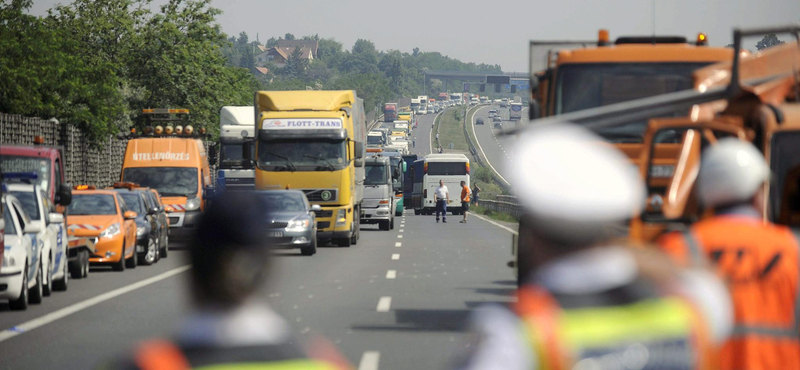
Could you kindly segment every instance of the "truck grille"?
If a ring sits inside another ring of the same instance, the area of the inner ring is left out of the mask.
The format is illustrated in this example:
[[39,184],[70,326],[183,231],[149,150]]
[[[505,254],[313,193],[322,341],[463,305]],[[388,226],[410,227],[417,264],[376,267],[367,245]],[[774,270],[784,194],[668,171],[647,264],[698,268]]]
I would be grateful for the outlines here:
[[367,208],[371,209],[374,208],[378,208],[380,204],[380,199],[364,199],[363,203],[362,204],[362,208]]
[[322,210],[320,211],[316,211],[315,213],[316,217],[321,218],[328,218],[333,216],[333,211],[331,210]]
[[330,227],[330,222],[328,221],[320,221],[316,223],[318,224],[317,225],[318,229],[324,229]]
[[[303,191],[310,202],[332,202],[338,200],[338,193],[336,189],[308,189]],[[327,199],[322,199],[324,194]]]

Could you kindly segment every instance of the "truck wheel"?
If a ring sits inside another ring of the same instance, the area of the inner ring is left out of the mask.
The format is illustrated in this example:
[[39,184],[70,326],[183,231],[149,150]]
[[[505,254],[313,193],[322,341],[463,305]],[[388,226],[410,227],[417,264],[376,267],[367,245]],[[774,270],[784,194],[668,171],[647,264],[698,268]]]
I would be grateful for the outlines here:
[[43,299],[43,281],[42,283],[43,276],[42,267],[40,263],[36,277],[35,286],[29,290],[30,297],[29,300],[30,303],[37,304],[41,303]]
[[29,292],[27,287],[28,283],[28,268],[27,263],[23,270],[23,275],[22,284],[21,288],[20,295],[16,300],[9,301],[9,305],[12,310],[26,310],[28,306],[29,300]]
[[341,238],[336,240],[336,244],[341,247],[350,247],[351,245],[351,239],[349,238]]
[[354,222],[354,228],[352,232],[351,243],[352,245],[356,245],[359,237],[360,227],[360,219],[355,219]]
[[88,278],[89,272],[90,271],[89,252],[85,250],[84,250],[82,251],[81,252],[81,266],[82,270],[81,277],[84,278]]
[[394,227],[394,218],[393,216],[390,222],[390,227],[389,225],[390,229],[392,229],[393,231]]
[[390,230],[390,222],[388,221],[380,221],[379,225],[379,229],[382,230],[386,231]]
[[416,209],[414,211],[415,216],[416,215],[420,215],[420,210]]
[[68,287],[68,281],[70,273],[66,259],[65,261],[62,261],[62,266],[63,274],[62,278],[54,281],[53,286],[54,290],[61,291],[66,291]]

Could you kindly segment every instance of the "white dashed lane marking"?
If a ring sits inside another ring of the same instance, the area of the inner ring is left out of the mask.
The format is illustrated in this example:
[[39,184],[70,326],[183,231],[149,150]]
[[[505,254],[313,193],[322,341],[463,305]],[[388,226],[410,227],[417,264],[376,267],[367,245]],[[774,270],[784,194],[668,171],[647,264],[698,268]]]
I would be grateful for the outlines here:
[[402,243],[400,242],[396,242],[395,245],[395,247],[401,247],[402,245]]
[[361,359],[359,363],[358,370],[378,370],[379,363],[380,357],[380,352],[376,351],[367,351],[363,353],[363,354]]
[[386,312],[390,311],[392,298],[389,296],[384,296],[379,299],[376,309],[377,312]]
[[403,238],[403,235],[398,235],[397,238]]
[[397,272],[395,271],[397,270],[388,270],[386,274],[386,279],[396,279]]
[[399,260],[400,258],[400,254],[392,254],[391,259],[394,260]]

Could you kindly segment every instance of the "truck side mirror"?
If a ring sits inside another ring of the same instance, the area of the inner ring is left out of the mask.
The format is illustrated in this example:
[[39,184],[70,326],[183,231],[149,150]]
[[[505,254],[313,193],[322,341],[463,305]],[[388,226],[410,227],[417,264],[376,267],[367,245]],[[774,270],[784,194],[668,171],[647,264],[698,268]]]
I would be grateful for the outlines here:
[[251,153],[252,153],[252,147],[254,143],[251,141],[244,141],[242,145],[242,158],[244,159],[252,162],[253,160]]
[[72,198],[72,189],[69,185],[61,184],[57,190],[55,196],[55,202],[60,205],[64,206],[68,206],[71,202]]
[[359,141],[355,141],[354,143],[355,151],[355,158],[358,159],[363,158],[365,149],[364,148],[364,143]]
[[209,150],[208,155],[210,164],[211,163],[217,163],[217,154],[218,154],[216,145],[211,145],[210,147],[209,145]]
[[532,99],[529,104],[529,118],[532,120],[537,119],[541,117],[541,108],[538,101],[534,99]]

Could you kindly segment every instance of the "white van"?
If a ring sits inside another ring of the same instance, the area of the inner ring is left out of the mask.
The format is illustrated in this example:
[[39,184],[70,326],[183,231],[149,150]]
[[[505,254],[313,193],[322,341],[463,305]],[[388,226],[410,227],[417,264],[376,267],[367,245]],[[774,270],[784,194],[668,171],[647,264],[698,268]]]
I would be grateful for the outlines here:
[[460,181],[465,181],[466,185],[470,187],[470,167],[469,160],[464,154],[430,154],[414,162],[412,176],[413,187],[412,196],[412,205],[414,209],[415,215],[435,213],[436,208],[435,197],[435,191],[439,184],[442,179],[450,194],[447,209],[455,215],[461,214],[462,210],[460,199],[461,189]]

